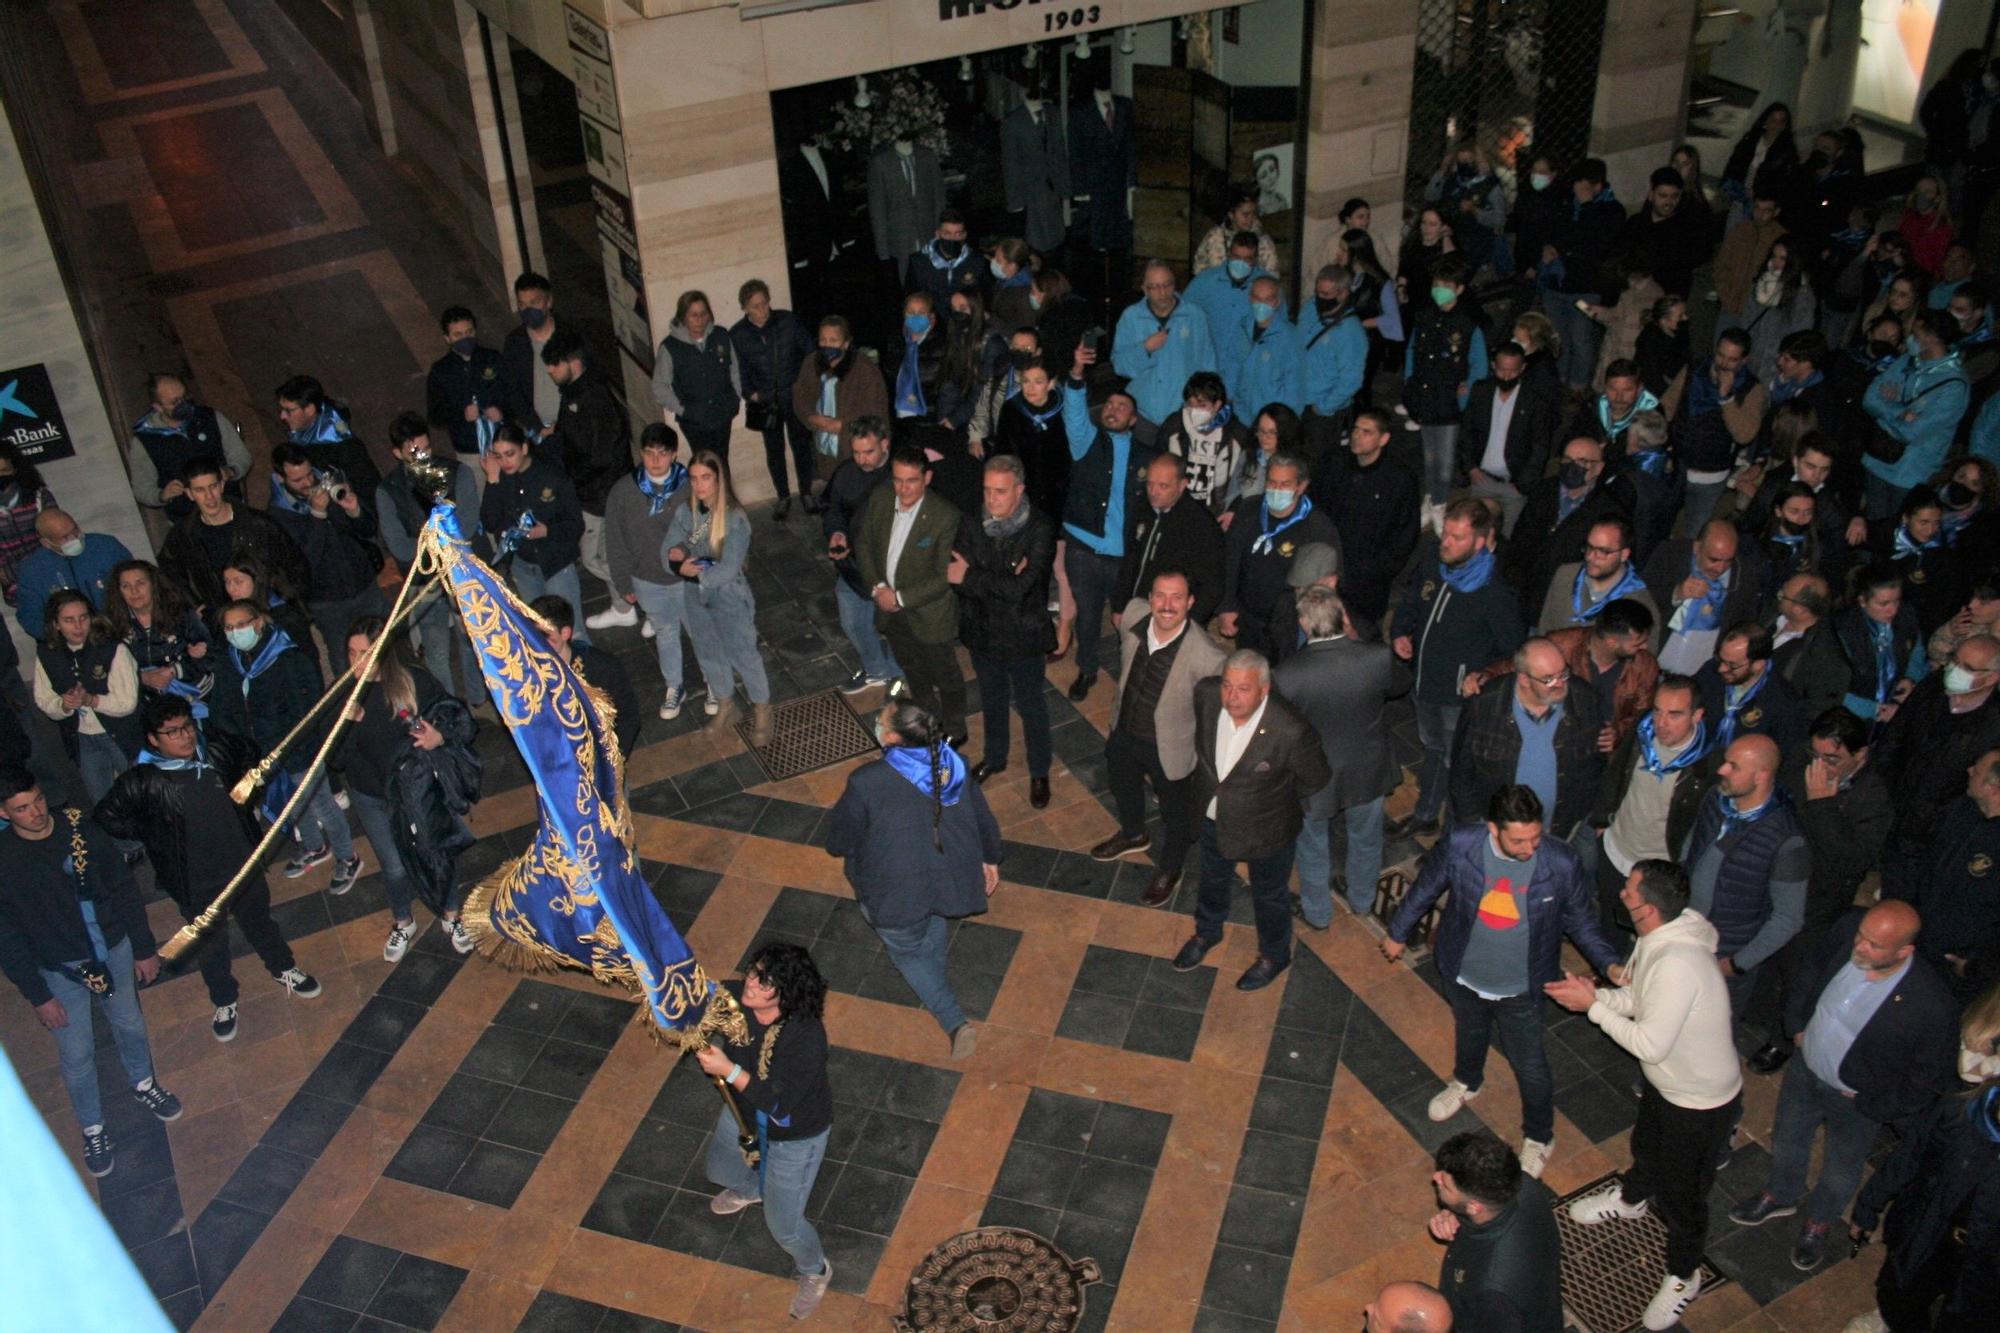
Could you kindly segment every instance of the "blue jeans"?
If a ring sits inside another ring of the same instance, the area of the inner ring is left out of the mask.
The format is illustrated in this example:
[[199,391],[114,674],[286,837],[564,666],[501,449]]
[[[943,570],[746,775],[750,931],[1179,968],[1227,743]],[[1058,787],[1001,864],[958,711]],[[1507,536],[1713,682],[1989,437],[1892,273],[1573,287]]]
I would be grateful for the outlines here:
[[948,975],[947,952],[950,924],[947,918],[933,914],[911,925],[888,927],[873,923],[864,907],[863,914],[883,942],[894,965],[944,1031],[950,1034],[967,1021],[967,1016],[951,988]]
[[1425,499],[1434,504],[1442,504],[1449,498],[1456,462],[1456,453],[1459,428],[1457,423],[1440,425],[1430,424],[1420,426],[1420,438],[1422,446]]
[[663,680],[668,689],[682,689],[684,672],[681,640],[685,587],[677,582],[671,586],[652,583],[633,578],[631,584],[638,607],[655,631],[654,643]]
[[1858,1111],[1854,1099],[1822,1081],[1808,1066],[1802,1054],[1796,1053],[1786,1065],[1771,1144],[1772,1162],[1766,1190],[1781,1203],[1796,1204],[1804,1194],[1815,1134],[1824,1125],[1827,1139],[1819,1177],[1805,1201],[1806,1222],[1832,1225],[1842,1218],[1859,1185],[1867,1159],[1882,1126]]
[[[61,1072],[81,1127],[102,1126],[103,1118],[95,1058],[93,994],[86,986],[62,972],[41,968],[41,974],[53,997],[61,1002],[67,1014],[67,1025],[52,1031],[58,1046]],[[123,1067],[133,1087],[154,1076],[144,1016],[140,1008],[131,942],[126,938],[108,950],[104,966],[113,983],[113,991],[103,999]]]
[[[394,840],[391,809],[386,799],[371,796],[349,786],[350,812],[360,824],[363,834],[369,839],[384,879],[385,891],[393,919],[401,924],[411,922],[414,887]],[[447,897],[447,911],[456,911],[463,893],[455,886]]]
[[512,578],[518,596],[525,602],[530,602],[547,593],[563,597],[571,606],[573,629],[573,642],[587,644],[591,642],[584,618],[580,581],[576,564],[572,563],[551,574],[545,573],[537,566],[517,558],[512,565]]
[[[469,638],[453,615],[449,594],[442,594],[416,617],[416,625],[426,668],[447,692],[470,702],[476,702],[485,698],[483,676]],[[455,654],[462,683],[455,687],[451,677],[451,662]]]
[[837,577],[835,584],[836,598],[843,631],[859,656],[862,673],[870,680],[889,681],[902,677],[903,673],[893,654],[875,626],[876,603],[872,599],[851,587],[846,580]]
[[709,1143],[706,1159],[706,1175],[713,1184],[749,1198],[761,1198],[765,1224],[772,1238],[793,1260],[800,1277],[825,1272],[826,1262],[818,1233],[805,1217],[805,1209],[826,1150],[830,1130],[804,1140],[768,1141],[764,1146],[762,1176],[745,1162],[737,1144],[738,1126],[727,1105],[720,1112]]
[[1446,980],[1446,993],[1455,1017],[1455,1054],[1452,1078],[1473,1091],[1483,1084],[1483,1073],[1493,1029],[1497,1026],[1501,1049],[1515,1072],[1523,1107],[1523,1137],[1543,1142],[1552,1142],[1554,1131],[1553,1079],[1545,1048],[1539,993],[1534,991],[1500,1000],[1486,1000],[1454,979]]
[[355,853],[347,816],[335,800],[326,777],[323,773],[294,818],[294,828],[303,849],[316,849],[323,846],[331,846],[337,858],[343,861],[351,860]]
[[1119,557],[1101,555],[1072,536],[1065,543],[1065,568],[1076,609],[1074,626],[1076,662],[1078,674],[1095,674],[1100,668],[1100,641],[1103,631],[1103,617],[1121,562]]
[[1543,308],[1559,335],[1561,345],[1556,367],[1564,382],[1572,388],[1587,388],[1593,379],[1602,327],[1591,317],[1576,309],[1575,302],[1585,294],[1548,291],[1542,294]]
[[1020,713],[1028,767],[1031,777],[1048,777],[1051,764],[1050,722],[1045,691],[1044,661],[1038,656],[1004,662],[971,652],[971,661],[981,692],[985,728],[984,759],[990,768],[1006,764],[1010,753],[1009,701]]
[[[1415,705],[1417,727],[1424,754],[1419,776],[1419,796],[1413,815],[1420,823],[1439,819],[1449,793],[1450,750],[1463,705],[1456,699],[1448,703],[1434,703],[1419,699]],[[1482,817],[1484,812],[1460,812],[1472,818]]]
[[[1258,957],[1283,966],[1290,962],[1293,930],[1289,901],[1288,883],[1293,861],[1293,846],[1288,844],[1275,853],[1246,862],[1258,939]],[[1217,837],[1215,820],[1203,818],[1200,837],[1200,881],[1194,916],[1195,937],[1212,942],[1222,937],[1230,899],[1235,862],[1222,856]]]
[[733,697],[738,680],[751,704],[767,704],[771,698],[767,674],[757,644],[754,598],[745,582],[738,578],[709,589],[689,588],[683,599],[682,618],[712,699],[727,700]]
[[[1344,821],[1347,837],[1345,868],[1347,902],[1357,915],[1367,915],[1372,909],[1383,856],[1383,796],[1348,807],[1336,817]],[[1331,818],[1307,817],[1295,845],[1295,859],[1299,877],[1301,909],[1308,923],[1323,929],[1332,921],[1331,878]]]
[[[88,800],[75,803],[87,807],[102,800],[120,775],[132,766],[132,761],[110,735],[103,733],[90,734],[79,731],[76,737],[78,745],[77,765]],[[116,838],[115,844],[121,851],[129,853],[141,849],[141,843]]]

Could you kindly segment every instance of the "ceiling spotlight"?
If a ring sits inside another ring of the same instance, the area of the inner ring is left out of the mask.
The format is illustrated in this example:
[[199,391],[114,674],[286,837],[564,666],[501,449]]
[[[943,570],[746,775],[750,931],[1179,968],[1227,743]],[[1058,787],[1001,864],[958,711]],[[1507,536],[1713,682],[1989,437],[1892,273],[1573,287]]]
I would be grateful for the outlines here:
[[853,106],[858,109],[868,109],[872,104],[872,99],[869,92],[865,76],[857,76],[855,80],[856,86],[856,91],[852,101]]
[[1137,25],[1128,25],[1120,30],[1118,49],[1122,54],[1132,55],[1136,48]]
[[1091,45],[1087,36],[1080,34],[1076,38],[1073,50],[1074,57],[1079,60],[1085,60],[1090,57]]
[[963,82],[970,82],[973,78],[973,63],[970,55],[963,55],[959,58],[958,71],[958,77]]

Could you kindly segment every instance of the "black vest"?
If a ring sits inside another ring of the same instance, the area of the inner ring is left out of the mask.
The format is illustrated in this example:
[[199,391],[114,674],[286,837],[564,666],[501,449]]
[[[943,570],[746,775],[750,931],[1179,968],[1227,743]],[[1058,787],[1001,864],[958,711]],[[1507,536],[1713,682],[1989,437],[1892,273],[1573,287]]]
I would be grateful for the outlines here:
[[735,417],[739,402],[730,377],[733,352],[728,334],[712,327],[705,347],[698,347],[677,337],[670,337],[662,343],[673,365],[672,385],[681,402],[681,418],[696,428],[725,429]]
[[1447,424],[1460,418],[1458,386],[1467,380],[1472,337],[1481,330],[1479,322],[1467,309],[1468,302],[1463,297],[1448,312],[1429,306],[1431,313],[1420,318],[1413,336],[1412,373],[1405,390],[1405,404],[1419,424]]
[[[1769,889],[1770,872],[1781,845],[1804,832],[1782,791],[1773,793],[1773,808],[1755,822],[1731,832],[1723,842],[1721,860],[1707,917],[1718,933],[1717,957],[1729,957],[1749,943],[1773,913]],[[1687,863],[1692,868],[1715,842],[1723,821],[1719,796],[1706,795],[1689,841]]]
[[[1085,455],[1070,466],[1062,513],[1063,523],[1103,538],[1114,483],[1111,473],[1115,458],[1113,442],[1108,432],[1100,428]],[[1128,443],[1127,474],[1124,481],[1127,492],[1125,512],[1128,523],[1138,512],[1137,505],[1144,502],[1144,467],[1153,455],[1134,439]]]
[[[155,469],[157,485],[162,489],[170,483],[182,479],[187,465],[198,459],[226,465],[220,425],[213,408],[193,404],[190,416],[174,430],[167,430],[152,424],[150,416],[136,424],[133,431]],[[193,502],[184,495],[164,502],[164,511],[169,520],[177,520],[194,511]],[[230,480],[225,487],[225,494],[234,501],[242,498],[241,480]]]
[[[66,647],[51,648],[45,643],[37,645],[37,658],[55,694],[59,696],[79,685],[89,694],[102,695],[109,691],[109,678],[116,655],[123,645],[115,639],[98,643],[87,643],[82,649],[73,651]],[[125,718],[96,714],[105,729],[129,759],[135,757],[144,744],[143,720],[137,708]],[[79,716],[73,713],[57,722],[67,754],[75,761],[79,752]]]

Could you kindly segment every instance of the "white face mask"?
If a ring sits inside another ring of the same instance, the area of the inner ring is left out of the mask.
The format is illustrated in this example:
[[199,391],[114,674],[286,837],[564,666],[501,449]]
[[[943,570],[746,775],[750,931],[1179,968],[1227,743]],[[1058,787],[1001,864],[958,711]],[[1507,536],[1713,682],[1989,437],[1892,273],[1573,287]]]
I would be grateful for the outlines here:
[[1189,407],[1184,410],[1189,427],[1197,431],[1205,431],[1214,418],[1214,410],[1204,407]]
[[76,538],[62,543],[59,548],[59,553],[66,558],[74,559],[82,555],[85,549],[83,540]]
[[1958,1057],[1958,1071],[1961,1081],[1970,1084],[1982,1083],[2000,1073],[2000,1055],[1984,1055],[1961,1045]]
[[1975,673],[1955,662],[1945,669],[1943,680],[1945,692],[1949,695],[1965,695],[1975,690]]

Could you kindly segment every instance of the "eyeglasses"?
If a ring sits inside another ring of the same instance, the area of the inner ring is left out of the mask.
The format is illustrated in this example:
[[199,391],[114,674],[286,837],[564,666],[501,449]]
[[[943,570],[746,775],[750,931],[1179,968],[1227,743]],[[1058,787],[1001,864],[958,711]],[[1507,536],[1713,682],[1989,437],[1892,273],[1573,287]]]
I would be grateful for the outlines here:
[[196,726],[191,722],[176,723],[159,728],[156,734],[164,738],[193,734]]
[[1616,556],[1622,554],[1626,548],[1594,545],[1586,545],[1587,553],[1603,556]]
[[1572,672],[1566,669],[1558,673],[1544,677],[1528,676],[1529,681],[1547,688],[1553,688],[1567,683],[1572,677]]

